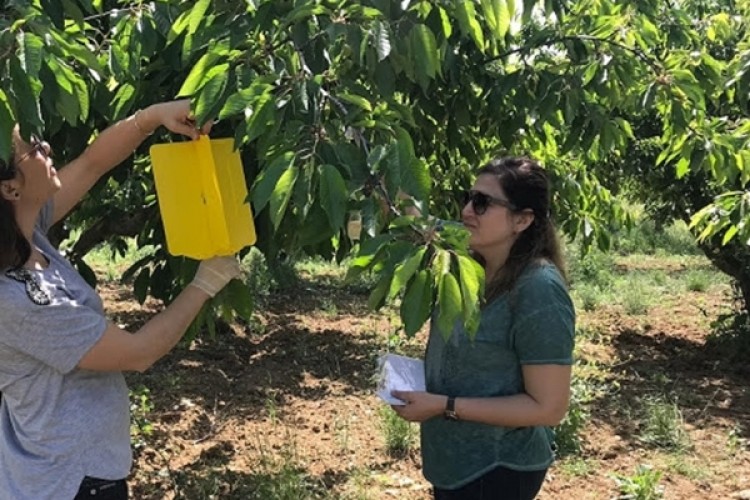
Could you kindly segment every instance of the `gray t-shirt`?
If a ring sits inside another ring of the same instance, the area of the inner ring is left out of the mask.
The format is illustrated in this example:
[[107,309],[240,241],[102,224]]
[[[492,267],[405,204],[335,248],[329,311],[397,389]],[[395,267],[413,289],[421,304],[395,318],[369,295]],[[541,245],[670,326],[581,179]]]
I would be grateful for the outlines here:
[[78,362],[102,336],[107,326],[101,300],[95,292],[49,242],[46,235],[53,207],[49,203],[43,210],[33,236],[34,243],[48,258],[50,265],[44,270],[31,272],[51,300],[48,305],[38,305],[29,298],[25,284],[6,275],[6,270],[0,270],[0,390],[2,397],[0,408],[0,499],[28,500],[73,499],[84,476],[121,480],[129,474],[132,459],[130,446],[128,391],[122,374],[118,372],[99,372],[77,369]]
[[[497,298],[483,308],[478,330],[473,341],[468,337],[459,321],[447,342],[432,324],[425,359],[426,387],[430,392],[461,397],[491,397],[512,395],[524,392],[522,365],[554,364],[567,366],[573,363],[575,312],[564,281],[556,267],[550,264],[529,267],[522,275],[513,290]],[[511,428],[466,421],[451,421],[439,416],[423,422],[421,426],[422,450],[424,475],[436,487],[450,489],[459,488],[498,466],[521,471],[544,470],[553,460],[551,429],[542,426]]]

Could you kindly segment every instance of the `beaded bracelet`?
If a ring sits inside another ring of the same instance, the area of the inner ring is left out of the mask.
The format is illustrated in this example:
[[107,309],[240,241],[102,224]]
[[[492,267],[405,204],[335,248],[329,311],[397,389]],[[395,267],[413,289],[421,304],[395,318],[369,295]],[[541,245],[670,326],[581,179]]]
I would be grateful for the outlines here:
[[153,130],[149,132],[148,132],[141,127],[138,123],[138,118],[137,120],[138,114],[143,110],[139,109],[134,113],[133,118],[133,123],[136,129],[143,134],[147,136],[151,136],[154,132]]

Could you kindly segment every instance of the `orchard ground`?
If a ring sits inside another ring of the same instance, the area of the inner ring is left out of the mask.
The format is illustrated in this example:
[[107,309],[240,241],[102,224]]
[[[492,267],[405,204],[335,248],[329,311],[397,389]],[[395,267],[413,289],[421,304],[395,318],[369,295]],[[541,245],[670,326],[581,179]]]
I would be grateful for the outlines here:
[[[299,270],[297,281],[271,290],[258,303],[254,320],[226,325],[212,340],[204,336],[180,347],[145,374],[128,374],[133,404],[133,435],[136,459],[130,483],[134,499],[280,499],[329,498],[333,499],[430,498],[430,487],[421,475],[417,426],[399,430],[387,416],[388,409],[373,393],[377,356],[388,350],[419,357],[424,346],[424,331],[411,340],[394,335],[398,327],[395,313],[386,310],[374,314],[366,308],[367,287],[344,286],[339,268],[323,265]],[[704,259],[694,256],[638,256],[616,258],[590,269],[572,285],[578,313],[576,383],[572,408],[578,420],[567,431],[576,447],[552,466],[539,499],[612,499],[630,493],[635,498],[710,499],[739,497],[750,485],[750,365],[737,346],[717,335],[716,318],[732,311],[731,289],[726,279],[713,271]],[[99,284],[110,318],[133,331],[162,306],[149,301],[142,307],[130,295],[130,286],[110,282]],[[390,450],[386,438],[395,434],[407,451]]]

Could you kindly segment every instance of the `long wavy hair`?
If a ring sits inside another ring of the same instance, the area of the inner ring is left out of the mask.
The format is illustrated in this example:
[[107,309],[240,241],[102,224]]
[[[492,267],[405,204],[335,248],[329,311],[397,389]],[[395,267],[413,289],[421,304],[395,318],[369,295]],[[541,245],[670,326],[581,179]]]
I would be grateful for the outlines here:
[[[0,196],[0,270],[19,267],[23,265],[31,256],[31,249],[30,244],[22,232],[16,220],[14,207],[11,202]],[[15,178],[17,174],[17,169],[12,158],[8,161],[0,159],[0,181],[10,180]]]
[[511,248],[505,264],[494,276],[487,276],[485,298],[487,303],[498,296],[513,289],[518,279],[527,267],[544,259],[555,265],[567,282],[566,273],[556,229],[551,219],[550,206],[550,187],[547,173],[536,161],[526,157],[503,157],[494,159],[479,169],[478,175],[493,175],[506,196],[516,208],[516,212],[531,210],[534,215],[534,221],[518,237]]

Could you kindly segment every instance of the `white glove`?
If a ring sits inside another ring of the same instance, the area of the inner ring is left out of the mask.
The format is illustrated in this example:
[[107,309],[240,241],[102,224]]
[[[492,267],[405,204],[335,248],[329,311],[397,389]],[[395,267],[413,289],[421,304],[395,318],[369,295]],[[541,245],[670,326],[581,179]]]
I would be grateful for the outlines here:
[[214,297],[226,284],[241,273],[241,268],[237,259],[233,256],[221,256],[208,259],[201,262],[195,276],[190,285],[197,287],[207,293],[210,297]]

